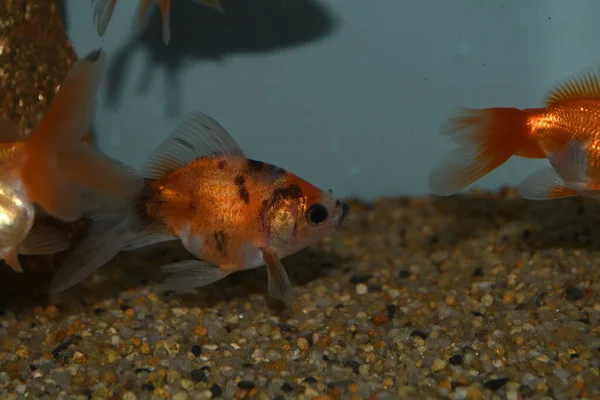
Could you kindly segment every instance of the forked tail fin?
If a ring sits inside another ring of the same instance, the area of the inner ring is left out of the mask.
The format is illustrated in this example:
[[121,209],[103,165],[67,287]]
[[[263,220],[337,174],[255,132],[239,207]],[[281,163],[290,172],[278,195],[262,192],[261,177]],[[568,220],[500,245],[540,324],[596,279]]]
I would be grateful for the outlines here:
[[525,111],[514,108],[489,108],[487,109],[462,109],[458,115],[450,119],[443,129],[443,133],[450,136],[459,145],[432,169],[429,179],[429,186],[434,193],[444,196],[452,195],[468,186],[503,164],[516,153],[527,137],[529,131]]

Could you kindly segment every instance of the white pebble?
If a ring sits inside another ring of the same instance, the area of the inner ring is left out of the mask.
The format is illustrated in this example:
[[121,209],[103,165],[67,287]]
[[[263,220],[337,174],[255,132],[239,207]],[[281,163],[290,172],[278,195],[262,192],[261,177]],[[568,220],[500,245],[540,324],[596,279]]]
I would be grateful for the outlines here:
[[481,303],[485,305],[486,307],[490,307],[494,302],[494,299],[492,295],[490,294],[485,294],[481,299]]
[[363,295],[368,293],[368,289],[367,285],[363,283],[360,283],[356,285],[356,293],[359,295]]

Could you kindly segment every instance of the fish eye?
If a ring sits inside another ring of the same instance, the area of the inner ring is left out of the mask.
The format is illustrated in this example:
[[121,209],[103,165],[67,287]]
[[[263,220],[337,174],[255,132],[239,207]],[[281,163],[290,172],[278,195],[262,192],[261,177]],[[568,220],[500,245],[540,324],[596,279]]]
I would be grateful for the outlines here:
[[311,205],[307,212],[307,217],[310,223],[314,225],[319,225],[326,221],[328,217],[328,209],[322,204],[319,203]]

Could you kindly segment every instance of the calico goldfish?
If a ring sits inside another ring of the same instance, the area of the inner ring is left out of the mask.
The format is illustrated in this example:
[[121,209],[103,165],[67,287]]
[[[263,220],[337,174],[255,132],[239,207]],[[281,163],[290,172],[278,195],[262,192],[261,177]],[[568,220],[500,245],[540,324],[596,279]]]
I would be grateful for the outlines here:
[[600,108],[600,67],[586,70],[555,85],[546,95],[543,107],[523,109],[503,107],[480,109],[464,109],[457,115],[451,118],[444,128],[444,133],[450,135],[459,146],[434,167],[429,178],[430,188],[439,195],[451,195],[476,181],[503,164],[513,156],[535,159],[548,159],[550,165],[536,170],[519,184],[517,189],[522,198],[534,200],[543,200],[577,196],[600,197]]
[[0,256],[13,269],[18,272],[23,271],[17,254],[50,254],[66,250],[70,245],[70,240],[58,231],[41,225],[33,225],[36,213],[42,212],[64,222],[72,222],[80,218],[86,210],[86,199],[95,194],[107,201],[111,201],[121,195],[129,195],[130,191],[138,191],[143,182],[137,175],[136,171],[102,154],[83,142],[92,122],[96,104],[96,94],[103,71],[104,55],[103,50],[95,50],[76,63],[67,75],[39,123],[27,138],[23,141],[19,128],[8,120],[0,120]]
[[187,251],[197,258],[163,266],[162,270],[170,274],[164,284],[165,289],[184,289],[201,287],[222,279],[234,272],[266,265],[268,274],[268,292],[274,298],[286,300],[290,294],[291,284],[281,259],[302,249],[330,234],[348,219],[349,205],[299,177],[279,167],[247,158],[236,142],[218,122],[203,113],[195,112],[184,119],[148,160],[143,171],[147,186],[136,196],[112,209],[104,208],[93,216],[90,230],[83,242],[68,255],[52,280],[51,293],[62,291],[84,279],[111,259],[119,252],[170,240],[180,240]]
[[[144,19],[151,4],[155,1],[159,4],[162,17],[162,36],[165,44],[169,44],[171,35],[170,28],[170,14],[171,0],[141,0],[137,12],[137,23],[140,24]],[[91,0],[93,11],[94,24],[99,35],[103,36],[112,16],[117,0]],[[219,0],[192,0],[194,3],[202,5],[220,12],[225,12]]]

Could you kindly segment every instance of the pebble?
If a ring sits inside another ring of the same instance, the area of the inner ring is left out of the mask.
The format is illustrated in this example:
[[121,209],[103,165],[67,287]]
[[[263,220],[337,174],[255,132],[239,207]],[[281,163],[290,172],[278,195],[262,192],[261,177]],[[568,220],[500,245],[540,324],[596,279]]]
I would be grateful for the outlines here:
[[[0,318],[0,389],[16,396],[74,398],[93,392],[92,398],[157,399],[364,399],[429,398],[472,399],[503,398],[516,399],[550,395],[563,398],[600,393],[599,371],[600,280],[597,276],[593,251],[570,242],[572,233],[591,229],[600,206],[583,200],[565,199],[560,207],[549,202],[532,204],[502,197],[481,194],[440,199],[382,199],[367,207],[355,202],[348,226],[307,250],[289,258],[289,273],[296,284],[292,301],[288,308],[266,297],[264,269],[244,271],[189,294],[155,292],[153,279],[144,284],[127,280],[138,273],[125,273],[146,253],[124,252],[121,268],[105,266],[82,286],[57,295],[55,307],[9,308]],[[148,253],[147,257],[171,259],[171,250]],[[549,229],[533,229],[532,219]],[[530,240],[523,240],[524,230],[529,229]],[[569,233],[557,238],[563,228]]]
[[363,283],[360,283],[356,285],[356,293],[359,295],[364,295],[368,293],[368,287],[367,285]]

